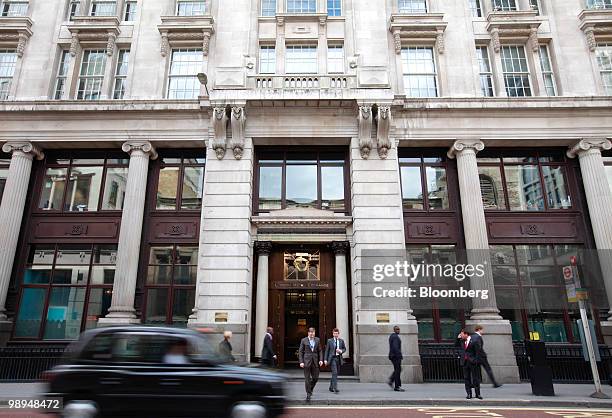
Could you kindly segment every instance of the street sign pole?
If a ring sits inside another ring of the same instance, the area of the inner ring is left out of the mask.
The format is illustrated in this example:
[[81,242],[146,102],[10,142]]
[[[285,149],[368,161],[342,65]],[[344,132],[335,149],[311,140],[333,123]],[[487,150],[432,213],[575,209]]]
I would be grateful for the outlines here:
[[[590,364],[596,391],[589,396],[593,398],[604,399],[609,399],[609,396],[602,392],[601,383],[599,375],[593,342],[584,298],[579,296],[578,300],[581,319]],[[577,287],[581,287],[579,281],[578,272],[576,266],[576,257],[571,257],[571,263]]]

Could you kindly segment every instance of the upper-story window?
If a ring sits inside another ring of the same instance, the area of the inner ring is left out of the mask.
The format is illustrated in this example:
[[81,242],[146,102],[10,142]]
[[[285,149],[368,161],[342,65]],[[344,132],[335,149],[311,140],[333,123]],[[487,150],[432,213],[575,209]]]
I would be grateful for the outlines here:
[[486,210],[537,211],[568,209],[572,208],[572,203],[567,180],[567,162],[562,153],[535,153],[531,152],[520,155],[516,153],[502,153],[502,158],[496,157],[501,153],[497,152],[495,158],[479,157],[478,161],[482,200]]
[[90,16],[115,16],[117,13],[117,1],[101,0],[92,0],[91,5]]
[[194,158],[162,158],[158,179],[156,198],[156,210],[172,211],[181,210],[200,210],[202,206],[202,200],[204,183],[205,157]]
[[612,7],[612,0],[586,0],[586,4],[588,9],[611,9]]
[[25,0],[4,0],[0,2],[1,16],[7,17],[20,16],[26,16],[28,8],[29,1]]
[[271,45],[260,45],[259,68],[259,74],[274,74],[276,71],[276,55],[275,46]]
[[85,50],[83,53],[77,95],[77,99],[82,100],[99,100],[101,97],[107,57],[106,50]]
[[137,5],[137,1],[126,1],[125,4],[124,9],[123,20],[127,22],[130,22],[135,20],[136,16]]
[[531,9],[531,10],[536,11],[537,15],[540,15],[541,13],[541,8],[539,0],[529,0],[529,5]]
[[115,76],[113,92],[113,99],[122,99],[124,98],[127,86],[127,80],[129,60],[130,54],[130,50],[120,50],[118,54]]
[[481,1],[479,0],[469,0],[469,4],[471,12],[473,17],[482,17],[483,13],[482,12]]
[[405,210],[446,210],[450,209],[450,204],[448,190],[447,161],[445,157],[429,156],[416,156],[412,157],[399,157],[400,166],[403,206]]
[[[596,51],[596,56],[604,90],[606,95],[612,95],[612,44],[598,44]],[[1,88],[0,93],[1,95]]]
[[314,45],[288,45],[286,48],[286,73],[290,74],[301,73],[317,73],[318,69],[317,60],[317,47]]
[[200,84],[196,75],[202,71],[203,59],[203,53],[201,49],[174,49],[172,53],[168,84],[168,99],[197,99],[200,93]]
[[4,191],[8,174],[10,163],[10,158],[4,159],[5,158],[0,158],[0,201],[1,201]]
[[58,100],[64,98],[67,91],[68,80],[67,79],[71,61],[72,56],[68,50],[62,50],[60,60],[58,67],[56,80],[53,98]]
[[557,91],[553,69],[550,56],[549,49],[547,45],[540,45],[539,50],[539,56],[540,64],[544,82],[544,86],[547,96],[557,96]]
[[276,14],[276,0],[262,0],[261,3],[261,16],[275,16]]
[[476,46],[476,52],[479,65],[480,87],[482,96],[487,97],[494,97],[493,75],[490,63],[488,47],[484,46]]
[[342,14],[342,0],[327,0],[327,6],[328,16],[341,16]]
[[316,13],[316,0],[287,0],[287,13]]
[[199,1],[187,0],[177,0],[177,16],[200,16],[206,14],[206,1],[204,0]]
[[427,13],[427,0],[398,0],[398,11],[401,13]]
[[45,211],[82,212],[89,212],[103,210],[122,210],[126,191],[128,167],[129,160],[121,158],[77,158],[73,159],[47,159],[47,166],[42,186],[38,208]]
[[530,81],[530,72],[524,46],[520,45],[514,45],[510,46],[502,46],[501,50],[502,68],[506,92],[509,97],[519,97],[532,96]]
[[345,212],[348,208],[347,175],[348,162],[346,151],[324,150],[313,152],[303,151],[285,151],[265,149],[258,152],[257,162],[258,194],[256,201],[256,211],[263,212],[287,208],[310,207],[341,212]]
[[345,69],[344,60],[344,49],[343,45],[335,44],[337,45],[328,45],[328,73],[344,73]]
[[518,10],[516,0],[492,0],[492,7],[494,11],[514,11]]
[[403,48],[401,54],[403,71],[404,89],[407,96],[412,97],[437,97],[438,93],[436,64],[433,47],[415,46]]
[[79,0],[70,0],[68,4],[67,14],[66,18],[71,21],[76,15],[77,17],[80,13],[81,1]]
[[4,100],[8,99],[13,78],[15,70],[17,58],[17,54],[15,50],[4,50],[0,49],[0,100]]

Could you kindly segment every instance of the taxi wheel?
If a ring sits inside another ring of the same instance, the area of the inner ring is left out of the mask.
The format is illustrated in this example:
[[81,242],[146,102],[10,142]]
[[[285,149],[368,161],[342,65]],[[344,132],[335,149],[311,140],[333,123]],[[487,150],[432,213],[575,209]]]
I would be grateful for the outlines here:
[[99,416],[99,411],[98,407],[96,403],[92,401],[82,400],[72,400],[67,402],[64,406],[62,417],[65,418],[95,418]]
[[231,406],[229,417],[232,418],[267,418],[267,412],[266,408],[263,404],[259,402],[254,402],[240,401]]

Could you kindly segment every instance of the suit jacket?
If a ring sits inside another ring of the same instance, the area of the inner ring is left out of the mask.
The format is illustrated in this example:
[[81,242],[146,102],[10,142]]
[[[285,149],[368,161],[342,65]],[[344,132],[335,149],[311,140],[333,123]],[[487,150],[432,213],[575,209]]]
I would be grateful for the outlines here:
[[473,338],[471,339],[476,339],[480,344],[480,357],[484,359],[487,359],[487,355],[485,351],[484,350],[484,339],[480,334],[476,333],[474,333],[471,337]]
[[[335,347],[335,342],[334,338],[330,338],[327,342],[325,351],[324,360],[330,363],[333,357],[336,356]],[[344,353],[346,352],[346,348],[344,340],[338,337],[338,348]],[[344,364],[343,363],[342,355],[340,355],[340,364]]]
[[390,335],[389,340],[389,359],[403,359],[402,351],[401,346],[401,340],[399,336],[399,335],[394,332]]
[[269,334],[266,333],[264,340],[261,357],[262,360],[266,360],[270,362],[273,360],[273,356],[275,355],[273,347],[272,338]]
[[456,350],[457,354],[459,357],[461,366],[464,366],[466,361],[466,351],[465,342],[466,341],[461,338],[457,338],[454,345],[455,345]]
[[[467,357],[467,361],[471,364],[477,365],[482,364],[483,359],[482,352],[483,354],[482,345],[482,340],[478,334],[474,334],[470,338],[469,346],[465,349],[465,353]],[[473,336],[476,335],[477,337]]]
[[228,340],[224,339],[219,343],[219,345],[218,350],[219,354],[224,362],[232,362],[236,360],[232,354],[232,348],[231,344]]
[[299,363],[304,363],[305,367],[309,367],[313,362],[317,368],[319,366],[319,361],[323,361],[323,354],[321,345],[319,337],[314,337],[314,347],[315,348],[311,349],[308,336],[301,340],[299,350]]

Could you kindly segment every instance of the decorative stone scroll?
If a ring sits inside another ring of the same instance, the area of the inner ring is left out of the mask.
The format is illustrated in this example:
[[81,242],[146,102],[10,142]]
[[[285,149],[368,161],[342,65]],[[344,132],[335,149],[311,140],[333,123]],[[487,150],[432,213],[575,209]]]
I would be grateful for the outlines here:
[[245,108],[236,106],[231,108],[231,117],[232,137],[229,146],[233,150],[234,156],[237,160],[241,159],[243,155],[245,143],[245,133],[244,135],[246,119]]
[[226,150],[227,132],[227,125],[228,119],[227,112],[225,107],[215,107],[213,110],[212,119],[212,123],[214,131],[214,135],[212,143],[212,147],[215,152],[218,159],[221,160],[225,155]]
[[372,139],[372,125],[373,121],[372,108],[371,106],[360,106],[358,115],[359,129],[359,147],[361,155],[363,159],[368,159],[371,151],[374,146]]
[[380,106],[376,117],[377,125],[377,137],[378,153],[381,159],[387,159],[388,152],[392,145],[389,136],[391,124],[391,110],[389,106]]

